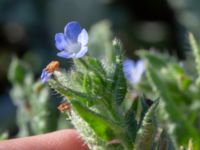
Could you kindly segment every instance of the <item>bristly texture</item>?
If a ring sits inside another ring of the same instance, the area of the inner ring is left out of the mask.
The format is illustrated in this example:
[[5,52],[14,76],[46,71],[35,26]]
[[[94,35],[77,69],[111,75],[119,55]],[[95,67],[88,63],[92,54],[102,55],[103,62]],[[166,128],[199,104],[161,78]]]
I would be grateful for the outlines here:
[[143,61],[141,60],[137,60],[139,61],[135,62],[129,59],[126,59],[123,63],[123,70],[126,78],[130,83],[134,85],[138,83],[140,80],[145,70],[145,65]]
[[86,30],[82,28],[78,22],[74,21],[72,21],[67,24],[64,29],[64,33],[57,33],[55,36],[55,45],[58,50],[61,52],[57,53],[57,56],[65,58],[78,58],[82,57],[87,53],[88,49],[87,45],[88,43],[88,34]]
[[79,133],[80,134],[81,138],[83,138],[86,143],[91,150],[104,150],[106,147],[106,142],[97,137],[97,135],[95,133],[83,119],[76,114],[76,112],[72,111],[71,112],[69,116],[71,120],[72,123]]
[[[122,47],[121,43],[117,40],[114,40],[113,45],[113,53],[115,57],[110,64],[105,64],[103,65],[101,61],[92,57],[86,57],[74,60],[74,70],[70,71],[65,74],[62,70],[54,72],[54,78],[48,82],[53,89],[61,95],[65,97],[66,101],[71,107],[69,115],[71,121],[74,126],[88,145],[91,150],[133,150],[134,148],[138,150],[141,146],[145,147],[142,149],[153,147],[155,139],[157,128],[156,122],[154,123],[155,118],[153,114],[155,108],[156,110],[157,103],[152,102],[152,106],[149,106],[146,99],[139,99],[134,101],[131,107],[125,108],[127,90],[128,86],[125,77],[124,70]],[[144,71],[144,65],[142,61],[138,61],[135,66],[132,64],[135,68],[125,65],[125,71],[131,71],[131,69],[136,69],[130,73],[140,76],[133,80],[138,81]],[[104,65],[110,65],[110,69],[105,69]],[[61,111],[65,111],[65,107],[61,107]],[[114,141],[119,141],[116,143],[111,143]]]

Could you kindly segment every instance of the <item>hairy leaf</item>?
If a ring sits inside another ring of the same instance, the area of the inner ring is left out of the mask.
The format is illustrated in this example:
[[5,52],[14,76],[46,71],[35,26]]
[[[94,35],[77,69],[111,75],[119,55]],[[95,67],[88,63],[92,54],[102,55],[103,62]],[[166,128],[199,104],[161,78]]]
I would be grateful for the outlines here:
[[136,145],[136,150],[151,150],[153,146],[154,142],[155,135],[156,131],[156,124],[155,119],[154,112],[158,104],[158,101],[156,101],[148,110],[146,113],[142,122],[142,124],[137,134],[135,143]]
[[188,36],[191,47],[192,48],[194,57],[195,57],[196,67],[199,77],[200,77],[200,47],[195,38],[193,34],[191,33],[189,33]]
[[123,68],[122,61],[121,57],[117,57],[116,60],[117,58],[116,62],[116,66],[113,79],[112,90],[113,100],[117,103],[115,104],[120,105],[123,101],[126,94],[127,90],[126,80],[123,72]]
[[50,80],[49,83],[51,87],[62,95],[69,99],[69,100],[74,99],[76,99],[83,103],[84,103],[90,106],[91,105],[93,105],[93,102],[97,99],[94,97],[92,97],[87,94],[79,92],[80,91],[76,91],[72,89],[65,87],[57,82],[53,80]]
[[111,140],[115,138],[115,132],[121,132],[122,130],[121,126],[120,128],[116,123],[114,123],[106,118],[98,114],[84,106],[78,101],[74,100],[71,100],[72,105],[73,107],[81,117],[82,118],[83,118],[94,131],[99,137],[107,141],[107,140]]
[[152,84],[160,95],[164,100],[163,102],[165,103],[165,108],[169,115],[172,122],[176,123],[179,126],[176,126],[175,131],[176,135],[180,135],[176,137],[179,144],[187,143],[186,142],[190,139],[188,138],[194,137],[195,139],[199,139],[200,136],[199,136],[198,132],[188,120],[182,113],[180,109],[178,108],[181,106],[176,105],[175,99],[171,99],[174,98],[169,94],[169,90],[167,86],[166,86],[164,82],[159,75],[158,75],[153,67],[149,66],[148,71],[148,76],[151,81]]
[[164,131],[161,131],[161,134],[158,141],[156,145],[156,150],[175,150],[174,144],[173,143],[170,138],[166,132],[167,131],[162,130]]
[[127,130],[130,137],[132,141],[135,141],[136,134],[138,130],[138,125],[136,120],[135,115],[134,105],[132,104],[131,108],[129,109],[125,116],[125,125],[127,126]]

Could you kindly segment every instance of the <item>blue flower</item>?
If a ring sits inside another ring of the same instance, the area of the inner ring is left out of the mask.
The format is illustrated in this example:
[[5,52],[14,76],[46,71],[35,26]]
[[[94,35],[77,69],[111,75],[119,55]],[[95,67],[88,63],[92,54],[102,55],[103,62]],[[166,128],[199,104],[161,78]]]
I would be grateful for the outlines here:
[[72,21],[67,24],[64,29],[64,33],[57,33],[55,36],[55,44],[58,50],[61,52],[57,53],[57,56],[65,58],[78,58],[82,57],[87,53],[88,49],[87,45],[88,43],[88,34],[86,30],[81,28],[80,24],[78,22],[74,21]]
[[59,69],[60,63],[57,61],[52,61],[45,67],[47,68],[44,68],[41,75],[41,79],[43,83],[48,81],[51,77],[54,72],[55,71]]
[[43,69],[41,76],[41,79],[43,83],[47,82],[51,77],[53,73],[49,73],[46,69]]
[[138,60],[135,64],[135,62],[129,59],[126,59],[123,63],[123,70],[126,78],[130,83],[134,85],[138,83],[140,80],[145,70],[145,66],[144,61],[140,60]]

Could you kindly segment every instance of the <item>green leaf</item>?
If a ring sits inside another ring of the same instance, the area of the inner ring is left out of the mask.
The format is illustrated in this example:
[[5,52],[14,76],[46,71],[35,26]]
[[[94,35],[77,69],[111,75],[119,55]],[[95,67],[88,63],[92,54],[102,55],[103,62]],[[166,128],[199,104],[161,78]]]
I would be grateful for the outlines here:
[[106,141],[111,140],[115,138],[115,132],[120,132],[123,130],[115,123],[114,123],[107,118],[104,117],[98,114],[93,111],[92,111],[83,105],[78,101],[74,100],[71,100],[72,106],[77,112],[88,124],[94,131],[99,137]]
[[66,97],[70,100],[72,99],[76,99],[89,106],[93,105],[93,102],[96,100],[98,100],[94,97],[92,97],[85,93],[84,93],[77,91],[74,90],[69,88],[65,87],[54,80],[50,80],[49,83],[50,86],[60,94]]
[[83,79],[82,83],[84,90],[88,93],[92,93],[92,90],[91,90],[93,86],[93,83],[89,74],[87,73],[83,75]]
[[[165,58],[162,59],[163,62],[159,61],[154,61],[154,59],[159,59],[160,56],[156,54],[145,52],[144,51],[143,57],[147,62],[147,75],[148,79],[154,90],[156,89],[160,91],[164,91],[162,93],[166,95],[172,99],[176,99],[176,101],[174,101],[177,105],[181,105],[185,104],[183,103],[184,101],[186,105],[191,103],[190,95],[187,94],[187,92],[180,91],[184,88],[186,88],[187,84],[189,84],[187,80],[187,77],[182,74],[184,71],[176,65],[175,65],[172,63],[167,63],[167,59]],[[162,86],[155,84],[160,87],[159,88],[155,87],[154,84],[151,83],[151,77],[148,76],[148,70],[152,71],[150,70],[153,69],[154,69],[156,74],[160,79],[163,85],[164,86]]]
[[13,83],[23,84],[24,80],[25,77],[27,73],[30,73],[30,70],[29,70],[27,65],[23,62],[21,61],[17,58],[13,58],[9,67],[8,75],[8,79]]
[[118,143],[114,144],[116,143],[112,144],[108,144],[106,148],[106,150],[123,150],[124,149],[122,145],[120,144],[116,144]]
[[[183,114],[185,113],[181,111],[180,106],[182,105],[177,105],[176,101],[178,100],[172,95],[170,95],[170,89],[168,89],[168,87],[159,75],[152,66],[149,66],[147,72],[148,77],[152,84],[152,85],[156,90],[164,101],[163,101],[165,105],[165,108],[169,115],[171,121],[182,126],[176,126],[175,131],[175,133],[178,143],[181,145],[185,143],[192,137],[195,139],[199,139],[200,138],[199,133],[194,127]],[[178,95],[178,92],[177,93]]]
[[[146,113],[147,113],[148,110],[150,106],[147,104],[146,99],[145,97],[140,97],[136,99],[137,104],[138,105],[136,110],[137,112],[138,121],[139,127],[141,125]],[[134,107],[137,107],[135,106],[136,104],[135,105],[134,103]]]
[[96,77],[99,77],[102,81],[105,75],[106,77],[106,73],[105,70],[102,65],[100,61],[94,58],[90,57],[86,57],[76,60],[75,61],[76,66],[82,65],[85,69],[93,72],[98,76]]
[[143,119],[145,115],[149,108],[148,104],[145,102],[145,98],[143,97],[137,97],[134,101],[130,109],[134,110],[135,114],[135,119],[137,122],[138,126],[141,126],[142,122]]
[[127,131],[132,141],[135,141],[136,134],[138,130],[138,125],[135,117],[134,102],[128,111],[125,116],[125,124],[127,127]]
[[[176,80],[179,88],[182,90],[187,91],[185,90],[189,90],[188,89],[191,84],[191,79],[187,75],[183,69],[184,68],[182,68],[177,64],[172,64],[174,63],[170,64],[169,64],[167,69],[169,69],[166,71],[170,72],[171,76],[172,78],[173,76],[173,80]],[[176,83],[175,81],[174,83]]]
[[173,143],[170,138],[166,132],[166,131],[163,130],[163,132],[162,130],[158,141],[156,145],[156,150],[175,150],[174,144]]
[[137,149],[135,150],[151,150],[153,146],[154,142],[155,135],[156,131],[156,124],[155,119],[154,112],[158,104],[158,101],[156,101],[148,110],[145,115],[144,120],[143,118],[142,124],[137,134],[135,144],[136,144],[135,148]]
[[93,87],[94,81],[92,80],[94,75],[94,74],[89,73],[91,72],[84,72],[84,73],[77,70],[77,71],[72,73],[71,76],[71,80],[75,81],[74,85],[75,84],[79,84],[83,91],[90,94],[93,94]]
[[167,60],[164,56],[156,54],[152,52],[142,51],[138,51],[139,57],[140,55],[143,59],[148,61],[147,66],[149,62],[154,65],[154,68],[158,69],[162,68],[162,67],[167,65],[166,60]]
[[[57,125],[59,114],[59,113],[55,106],[55,101],[52,101],[51,97],[50,99],[50,90],[40,82],[39,81],[35,83],[34,84],[32,87],[31,94],[28,94],[29,99],[30,115],[30,122],[31,128],[34,134],[38,134],[45,133],[52,131],[54,131],[57,129]],[[33,116],[35,117],[32,117]]]
[[[106,79],[107,74],[100,61],[94,58],[89,57],[85,57],[82,59],[75,60],[75,64],[78,70],[83,72],[84,76],[87,74],[89,75],[89,80],[83,80],[83,82],[87,81],[91,82],[89,84],[91,85],[91,89],[89,89],[93,94],[101,96],[105,95],[106,88],[105,87],[107,86]],[[89,88],[85,85],[87,84],[84,84],[85,88]]]
[[198,78],[196,79],[196,83],[198,86],[199,88],[200,86],[200,46],[196,40],[193,34],[189,32],[188,36],[190,44],[192,49],[196,64],[195,67],[196,65],[196,69],[198,74]]
[[195,38],[193,34],[189,32],[188,35],[189,41],[193,52],[194,58],[195,56],[196,67],[198,74],[199,78],[200,76],[200,47]]
[[127,91],[127,87],[126,80],[124,75],[122,62],[122,58],[121,57],[123,56],[118,56],[116,59],[116,66],[113,79],[112,87],[112,91],[113,99],[117,105],[121,105],[121,104],[123,101]]

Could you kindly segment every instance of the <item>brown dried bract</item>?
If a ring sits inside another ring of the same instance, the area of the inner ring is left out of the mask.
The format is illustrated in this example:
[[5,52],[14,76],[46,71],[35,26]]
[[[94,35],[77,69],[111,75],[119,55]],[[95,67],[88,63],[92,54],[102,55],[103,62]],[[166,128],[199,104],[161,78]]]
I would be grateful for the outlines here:
[[46,66],[45,70],[49,73],[52,73],[56,70],[58,70],[60,65],[59,61],[52,61]]
[[68,111],[71,110],[71,107],[69,103],[63,102],[65,103],[61,103],[57,108],[59,111],[63,113],[64,111]]

